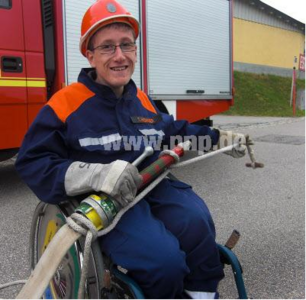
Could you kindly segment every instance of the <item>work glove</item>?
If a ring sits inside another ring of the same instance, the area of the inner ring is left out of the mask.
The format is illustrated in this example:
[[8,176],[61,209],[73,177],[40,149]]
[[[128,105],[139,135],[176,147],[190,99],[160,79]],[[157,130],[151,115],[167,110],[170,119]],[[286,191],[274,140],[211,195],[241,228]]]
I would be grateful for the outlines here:
[[[246,153],[246,136],[243,134],[239,133],[235,133],[231,131],[227,131],[219,130],[219,134],[218,149],[219,149],[235,144],[239,144],[231,150],[229,151],[223,152],[226,154],[231,156],[235,158],[239,158],[243,157]],[[253,143],[249,138],[249,145],[253,144]]]
[[97,192],[103,192],[112,197],[123,207],[133,201],[137,192],[137,188],[142,184],[142,178],[136,167],[125,161],[117,160],[109,164],[106,164],[74,162],[70,165],[65,175],[65,188],[68,196],[73,196],[89,192],[93,190]]

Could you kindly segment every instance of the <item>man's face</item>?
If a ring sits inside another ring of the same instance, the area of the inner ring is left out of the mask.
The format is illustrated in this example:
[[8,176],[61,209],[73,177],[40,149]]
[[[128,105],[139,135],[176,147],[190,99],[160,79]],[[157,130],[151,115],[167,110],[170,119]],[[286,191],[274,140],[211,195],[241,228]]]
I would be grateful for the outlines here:
[[[101,52],[99,48],[93,51],[87,50],[87,58],[91,66],[96,69],[97,77],[97,82],[108,86],[118,95],[122,94],[124,87],[129,81],[134,71],[137,58],[137,48],[131,52],[122,52],[121,48],[116,46],[115,53],[112,54],[108,53],[106,54]],[[96,33],[92,40],[93,47],[109,45],[120,45],[126,43],[134,43],[133,31],[128,28],[122,27],[115,28],[111,27],[109,28],[103,28]]]

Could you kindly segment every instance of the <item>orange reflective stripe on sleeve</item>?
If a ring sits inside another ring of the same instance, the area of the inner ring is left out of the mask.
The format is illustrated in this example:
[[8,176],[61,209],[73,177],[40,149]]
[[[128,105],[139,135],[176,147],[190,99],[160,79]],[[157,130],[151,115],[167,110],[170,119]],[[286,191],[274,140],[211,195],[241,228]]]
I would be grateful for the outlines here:
[[141,102],[143,106],[144,107],[148,110],[152,112],[153,113],[157,114],[156,110],[146,94],[138,88],[137,91],[137,97]]
[[49,101],[46,105],[49,105],[53,109],[55,113],[62,122],[65,122],[68,117],[75,111],[88,99],[96,95],[91,91],[84,85],[80,83],[74,83],[64,88],[55,94]]

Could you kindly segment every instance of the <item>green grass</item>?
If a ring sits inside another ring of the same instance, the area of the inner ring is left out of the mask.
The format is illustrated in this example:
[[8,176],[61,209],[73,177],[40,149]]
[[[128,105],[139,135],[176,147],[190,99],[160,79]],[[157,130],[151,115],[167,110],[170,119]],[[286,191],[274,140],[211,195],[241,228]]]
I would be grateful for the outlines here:
[[[263,75],[239,72],[235,70],[234,75],[235,91],[234,106],[229,110],[223,114],[229,115],[260,116],[289,117],[293,115],[290,105],[291,82],[291,78],[282,77],[271,75]],[[297,80],[297,89],[305,89],[305,80]],[[297,117],[305,116],[305,111],[296,109],[296,115]]]

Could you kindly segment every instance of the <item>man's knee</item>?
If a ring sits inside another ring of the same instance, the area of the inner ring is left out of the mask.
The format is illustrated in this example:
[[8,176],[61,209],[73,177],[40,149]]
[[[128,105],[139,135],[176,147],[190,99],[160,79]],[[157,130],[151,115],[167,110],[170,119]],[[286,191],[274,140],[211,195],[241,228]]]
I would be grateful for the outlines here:
[[180,250],[178,250],[175,252],[168,253],[162,254],[158,254],[158,268],[161,272],[161,276],[162,276],[164,280],[169,280],[170,277],[172,281],[182,281],[185,276],[189,271],[189,270],[186,264],[186,258],[185,253]]
[[205,235],[209,234],[214,236],[215,234],[215,227],[210,212],[204,208],[200,209],[196,209],[191,210],[189,216],[189,226],[192,230],[197,231],[201,230]]
[[207,238],[209,236],[215,239],[215,226],[209,211],[204,208],[197,206],[193,206],[195,207],[189,206],[191,207],[186,208],[184,215],[179,220],[177,219],[173,221],[173,230],[176,236],[180,237],[184,240],[194,239],[198,242],[203,239]]
[[183,286],[185,276],[189,273],[189,269],[186,264],[186,260],[185,253],[178,249],[175,251],[161,251],[156,254],[154,266],[147,271],[147,275],[146,286],[144,286],[144,291],[149,298],[175,298],[176,295],[180,295],[184,288],[184,284]]

